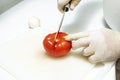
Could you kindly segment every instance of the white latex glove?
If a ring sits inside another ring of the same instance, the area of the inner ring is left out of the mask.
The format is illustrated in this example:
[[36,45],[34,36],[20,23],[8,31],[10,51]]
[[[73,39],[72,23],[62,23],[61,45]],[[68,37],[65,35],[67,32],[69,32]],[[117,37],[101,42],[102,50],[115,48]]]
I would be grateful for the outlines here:
[[89,61],[92,63],[96,63],[109,61],[113,61],[119,58],[120,58],[120,33],[118,32],[116,32],[106,28],[102,28],[97,30],[91,31],[72,34],[70,34],[64,38],[67,40],[69,40],[73,41],[72,45],[73,49],[77,49],[82,47],[84,48],[83,50],[83,54],[84,56],[88,56]]
[[80,0],[58,0],[58,7],[59,11],[63,13],[63,10],[65,6],[69,3],[70,5],[70,10],[72,10],[79,4]]

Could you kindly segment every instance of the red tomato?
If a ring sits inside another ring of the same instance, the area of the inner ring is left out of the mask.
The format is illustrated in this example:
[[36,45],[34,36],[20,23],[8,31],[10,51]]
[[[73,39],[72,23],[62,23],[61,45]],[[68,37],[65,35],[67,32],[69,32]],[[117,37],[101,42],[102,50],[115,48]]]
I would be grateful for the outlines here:
[[43,41],[43,44],[45,49],[48,54],[54,57],[58,57],[66,55],[70,50],[72,46],[72,42],[70,41],[65,40],[64,38],[67,34],[63,32],[59,32],[56,41],[55,39],[56,31],[55,33],[49,34],[47,35]]

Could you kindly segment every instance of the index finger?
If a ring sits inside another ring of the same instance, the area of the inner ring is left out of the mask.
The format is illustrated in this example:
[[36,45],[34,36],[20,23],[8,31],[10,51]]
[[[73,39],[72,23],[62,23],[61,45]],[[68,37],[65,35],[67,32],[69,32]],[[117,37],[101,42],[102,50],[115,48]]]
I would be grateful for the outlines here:
[[89,33],[87,32],[80,32],[78,33],[70,34],[66,36],[65,35],[65,39],[71,41],[72,40],[76,40],[80,38],[87,37],[89,36]]

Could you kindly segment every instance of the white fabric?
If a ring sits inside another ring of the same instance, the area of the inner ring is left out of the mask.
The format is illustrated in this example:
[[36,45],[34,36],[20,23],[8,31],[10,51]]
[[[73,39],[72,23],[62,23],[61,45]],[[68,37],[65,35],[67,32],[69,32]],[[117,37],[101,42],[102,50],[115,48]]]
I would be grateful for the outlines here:
[[120,31],[120,0],[103,0],[103,10],[105,19],[107,23],[113,30]]

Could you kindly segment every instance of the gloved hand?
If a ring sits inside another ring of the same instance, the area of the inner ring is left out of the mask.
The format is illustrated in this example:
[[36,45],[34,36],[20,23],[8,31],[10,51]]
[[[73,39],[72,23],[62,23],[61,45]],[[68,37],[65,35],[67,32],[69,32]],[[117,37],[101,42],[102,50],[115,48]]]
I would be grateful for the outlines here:
[[72,34],[70,34],[64,38],[67,40],[69,40],[73,42],[72,44],[72,48],[75,49],[81,48],[81,47],[85,48],[83,50],[83,56],[88,56],[89,61],[92,63],[96,63],[109,61],[113,61],[118,59],[119,57],[120,59],[120,33],[115,31],[113,31],[109,29],[105,28],[102,28],[97,30],[91,31],[78,33]]
[[58,0],[58,7],[59,11],[63,13],[63,11],[64,7],[68,4],[70,4],[70,9],[72,10],[79,4],[80,0]]

